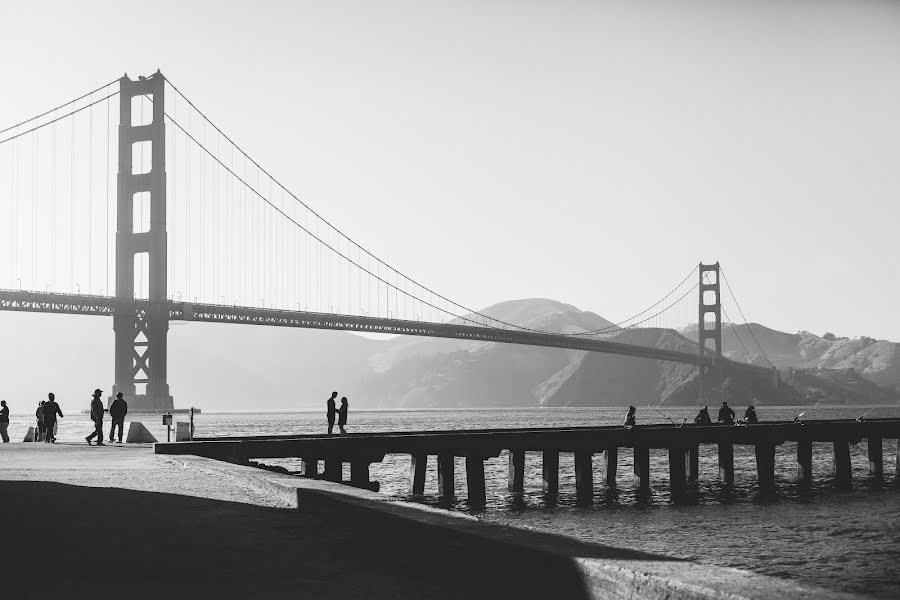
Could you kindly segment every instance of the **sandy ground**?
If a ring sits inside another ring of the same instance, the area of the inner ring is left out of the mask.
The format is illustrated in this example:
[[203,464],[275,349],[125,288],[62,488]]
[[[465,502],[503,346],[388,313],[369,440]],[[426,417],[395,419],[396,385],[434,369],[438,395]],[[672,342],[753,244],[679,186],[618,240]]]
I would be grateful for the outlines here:
[[7,444],[0,447],[0,514],[3,520],[0,596],[20,598],[54,595],[70,598],[113,595],[134,598],[194,594],[202,598],[267,598],[271,597],[324,598],[581,598],[588,597],[570,560],[530,550],[495,547],[477,538],[405,520],[346,510],[291,511],[245,482],[168,457],[153,455],[150,447],[109,446],[100,448],[79,444],[37,444]]

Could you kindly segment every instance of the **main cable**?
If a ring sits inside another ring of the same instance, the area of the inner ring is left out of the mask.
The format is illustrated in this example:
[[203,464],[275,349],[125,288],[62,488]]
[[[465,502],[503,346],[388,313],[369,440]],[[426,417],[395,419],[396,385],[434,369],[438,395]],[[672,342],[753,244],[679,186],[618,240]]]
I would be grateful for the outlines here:
[[50,114],[90,96],[99,91],[107,88],[119,80],[114,78],[114,80],[99,87],[81,96],[38,115],[25,120],[15,125],[10,126],[0,130],[0,135],[10,130],[15,129]]

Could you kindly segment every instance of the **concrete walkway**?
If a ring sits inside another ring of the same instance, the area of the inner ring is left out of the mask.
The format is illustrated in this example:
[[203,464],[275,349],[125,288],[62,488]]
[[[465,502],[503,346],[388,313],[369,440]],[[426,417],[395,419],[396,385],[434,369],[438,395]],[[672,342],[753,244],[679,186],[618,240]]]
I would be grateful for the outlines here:
[[311,598],[684,598],[841,598],[845,596],[731,569],[720,569],[622,549],[583,543],[569,538],[480,523],[472,518],[406,504],[381,502],[376,494],[325,482],[294,478],[196,457],[168,457],[153,454],[149,446],[90,447],[85,444],[36,444],[0,445],[0,512],[3,524],[0,596],[22,598],[61,594],[65,597],[125,596],[140,599],[167,595],[230,598],[306,597]]

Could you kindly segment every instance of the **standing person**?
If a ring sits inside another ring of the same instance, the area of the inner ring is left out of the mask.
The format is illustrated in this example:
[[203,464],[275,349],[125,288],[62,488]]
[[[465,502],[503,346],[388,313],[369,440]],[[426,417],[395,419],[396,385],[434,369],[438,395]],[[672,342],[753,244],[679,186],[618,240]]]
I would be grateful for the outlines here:
[[9,421],[9,409],[5,400],[0,400],[0,435],[3,443],[9,443],[8,431]]
[[730,425],[734,423],[735,412],[729,407],[726,401],[721,402],[721,407],[718,414],[718,422]]
[[49,443],[55,443],[56,439],[54,434],[57,421],[57,416],[64,417],[58,405],[55,401],[55,395],[49,392],[48,398],[43,407],[44,427],[45,431],[44,436],[44,442]]
[[632,427],[636,425],[636,408],[633,406],[629,406],[629,409],[622,426],[628,427]]
[[115,399],[110,406],[109,411],[112,421],[109,441],[111,444],[114,440],[116,428],[118,427],[118,442],[122,443],[124,423],[124,419],[127,413],[127,402],[124,400],[122,392],[118,392]]
[[43,408],[45,403],[43,400],[39,402],[35,415],[37,423],[36,426],[35,442],[43,441],[45,434],[44,415]]
[[328,433],[329,436],[333,435],[333,429],[335,421],[336,410],[335,399],[337,397],[337,393],[335,390],[330,397],[327,402],[327,411]]
[[348,412],[348,401],[346,397],[342,397],[341,401],[341,405],[338,411],[338,424],[341,434],[342,435],[346,435],[345,425],[347,424]]
[[103,439],[103,415],[105,411],[101,398],[102,392],[99,388],[94,391],[90,410],[91,418],[95,426],[95,431],[85,438],[88,444],[91,445],[91,440],[97,436],[97,446],[104,446]]

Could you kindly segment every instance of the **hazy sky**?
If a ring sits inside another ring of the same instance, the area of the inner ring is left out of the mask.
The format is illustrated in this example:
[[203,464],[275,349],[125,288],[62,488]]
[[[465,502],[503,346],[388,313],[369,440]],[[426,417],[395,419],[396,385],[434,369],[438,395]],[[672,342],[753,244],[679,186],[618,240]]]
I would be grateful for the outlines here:
[[898,260],[900,256],[900,2],[873,1],[471,2],[49,2],[1,0],[3,75],[0,85],[0,127],[27,118],[128,72],[133,77],[160,69],[262,164],[331,221],[393,265],[467,306],[480,307],[511,298],[549,296],[617,320],[656,300],[699,261],[721,261],[749,318],[776,328],[900,339]]

